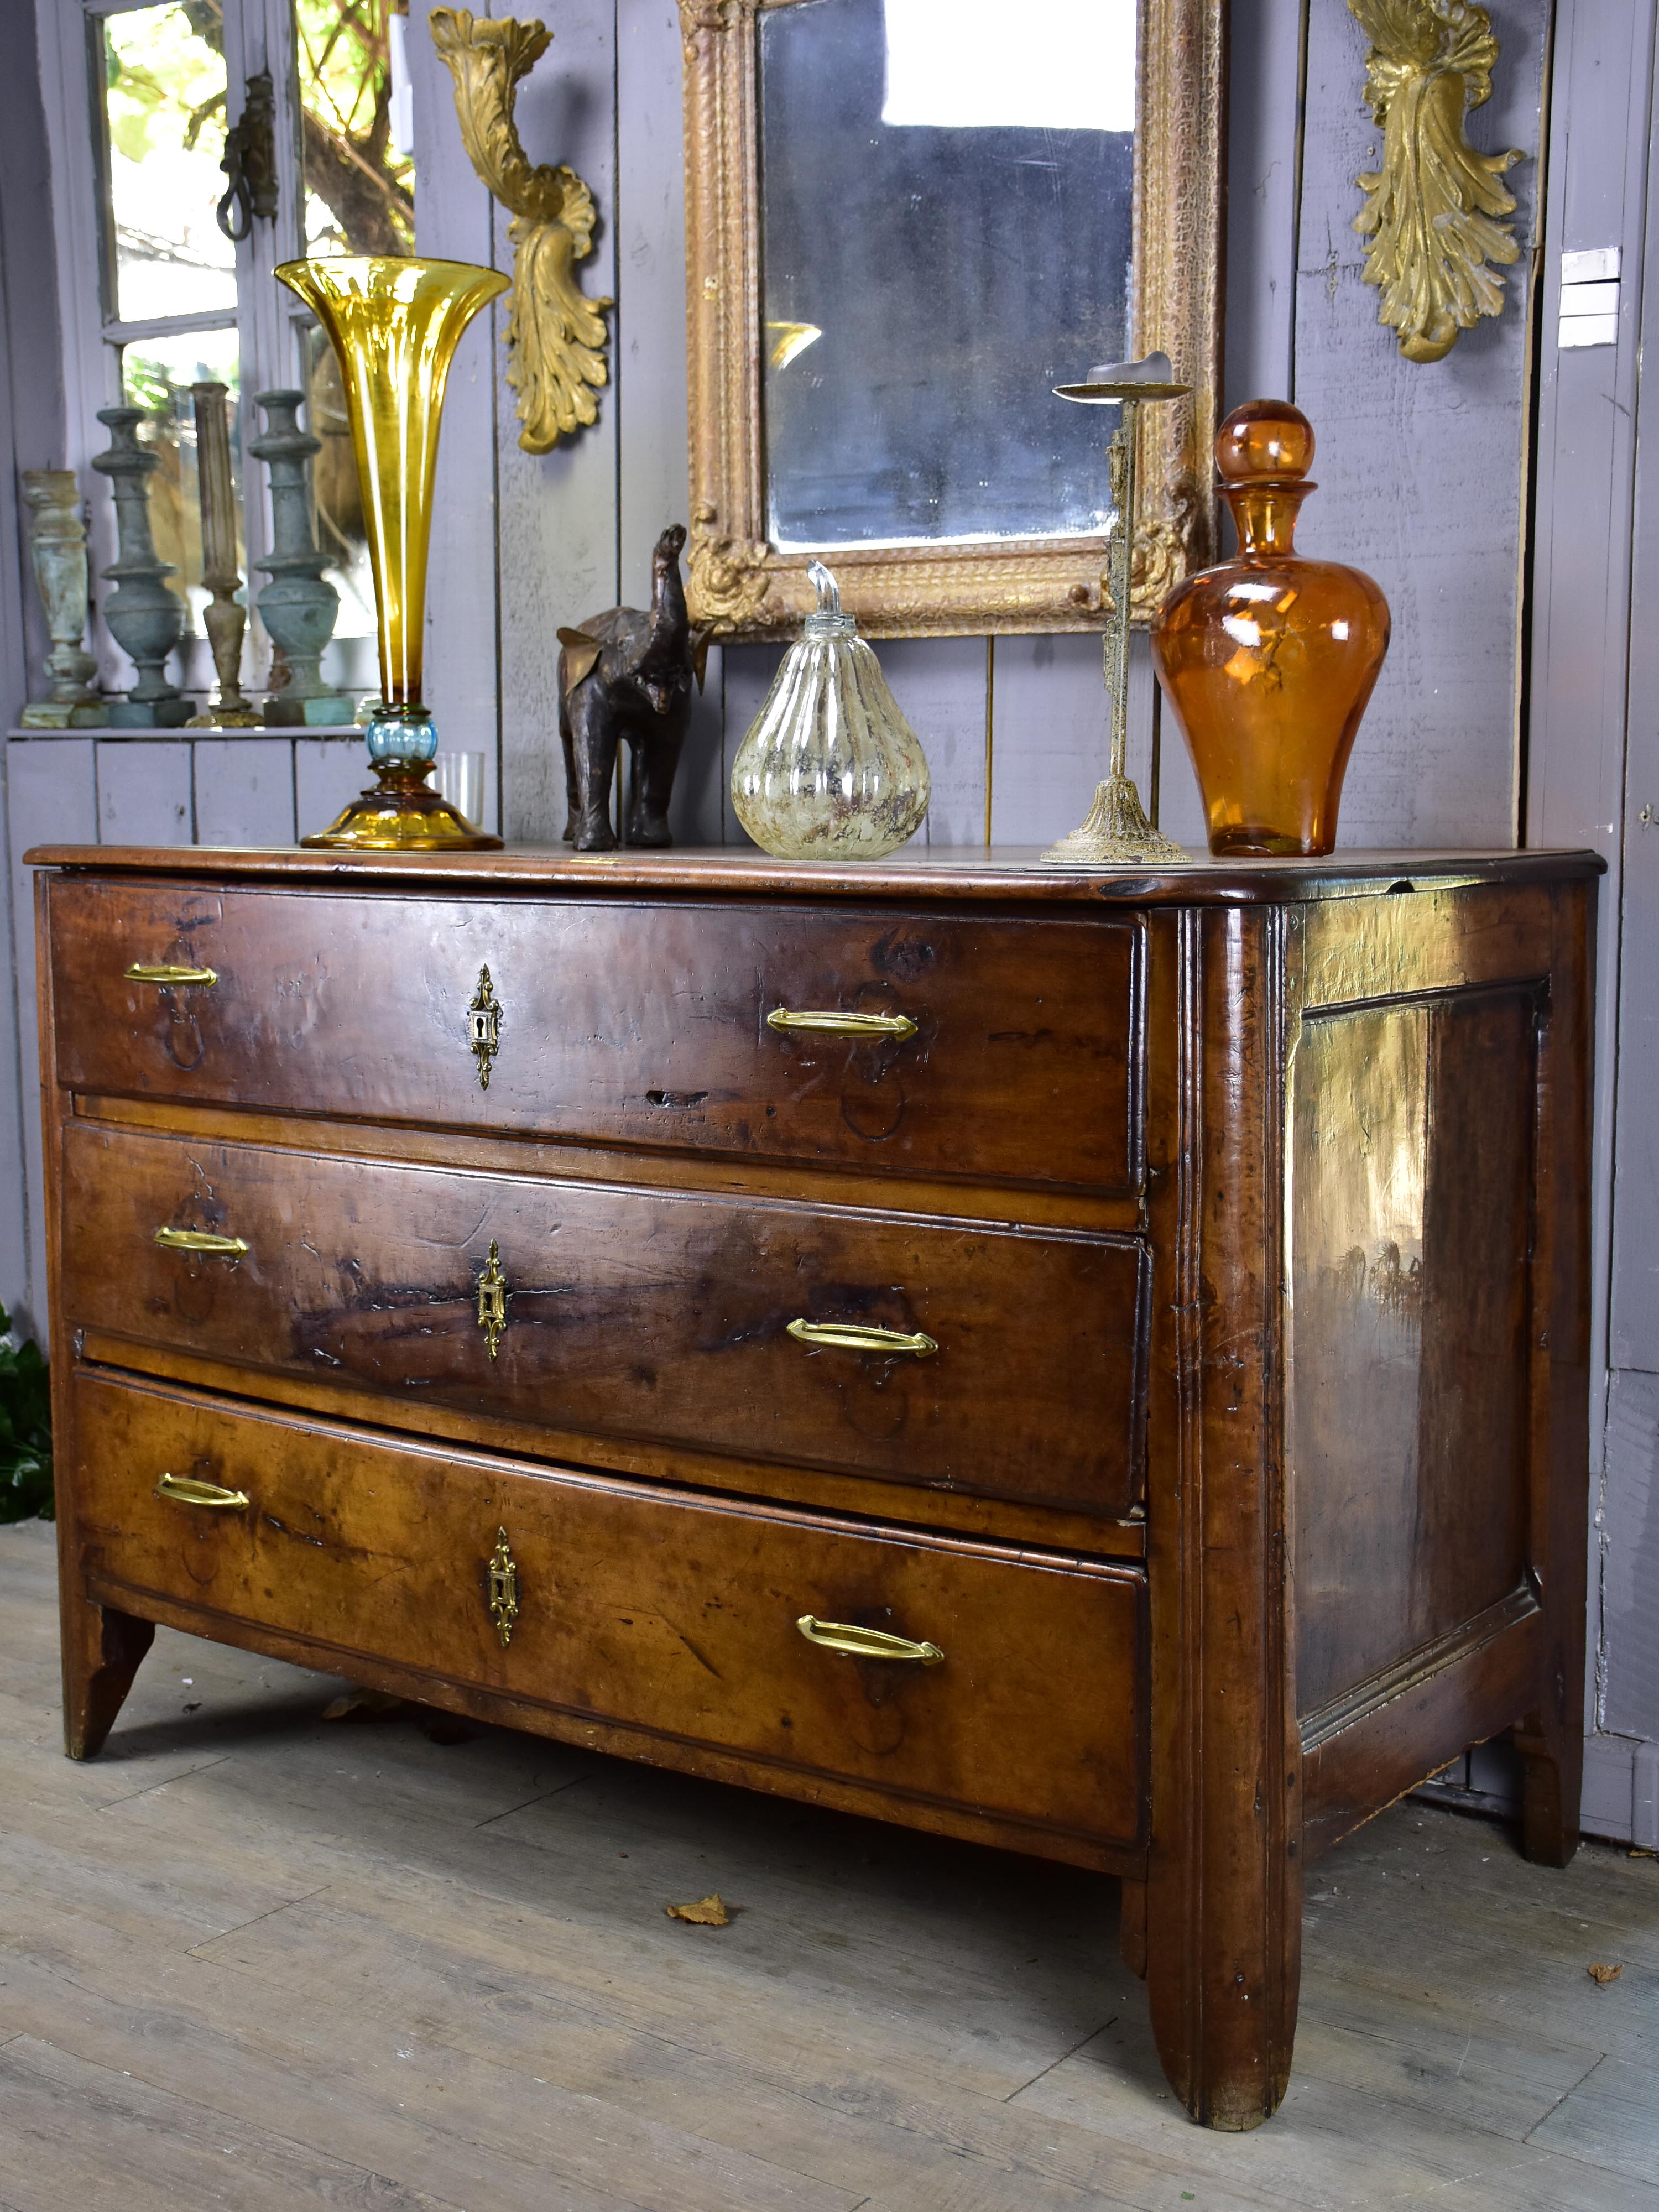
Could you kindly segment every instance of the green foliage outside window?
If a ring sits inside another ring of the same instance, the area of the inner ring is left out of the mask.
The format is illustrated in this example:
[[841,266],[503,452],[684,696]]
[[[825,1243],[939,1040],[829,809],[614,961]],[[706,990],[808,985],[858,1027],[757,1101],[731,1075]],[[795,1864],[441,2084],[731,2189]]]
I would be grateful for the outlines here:
[[13,1342],[9,1314],[0,1306],[0,1522],[13,1522],[35,1516],[52,1518],[52,1468],[50,1407],[46,1363],[33,1341]]
[[320,236],[316,214],[308,209],[307,228],[313,248],[378,254],[409,254],[414,251],[413,161],[392,145],[390,35],[391,0],[295,0],[307,194],[325,204],[334,222]]
[[185,0],[167,10],[146,11],[137,22],[110,18],[106,27],[106,109],[112,145],[126,159],[137,164],[151,151],[179,143],[194,149],[204,125],[215,118],[222,131],[225,96],[222,15],[216,0]]
[[[391,15],[403,11],[389,0],[294,0],[307,241],[311,250],[405,255],[414,252],[413,160],[392,144]],[[151,151],[179,145],[193,150],[205,125],[214,126],[207,144],[216,153],[225,124],[222,0],[176,0],[175,5],[108,19],[106,38],[108,129],[114,150],[137,164]]]

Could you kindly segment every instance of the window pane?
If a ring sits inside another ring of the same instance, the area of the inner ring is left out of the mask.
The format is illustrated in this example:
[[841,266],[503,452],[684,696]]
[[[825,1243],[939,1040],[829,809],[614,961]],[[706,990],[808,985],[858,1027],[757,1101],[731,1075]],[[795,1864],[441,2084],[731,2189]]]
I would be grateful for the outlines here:
[[235,307],[234,247],[218,228],[214,212],[227,182],[218,166],[223,152],[227,84],[218,0],[189,0],[189,4],[162,4],[102,19],[103,93],[109,145],[109,211],[115,258],[116,316],[127,321]]
[[411,254],[414,251],[414,171],[410,106],[404,52],[407,0],[294,0],[301,114],[307,249],[312,253]]
[[204,635],[201,610],[210,596],[202,585],[203,562],[192,383],[216,380],[228,386],[232,469],[236,494],[238,568],[246,580],[247,562],[242,525],[240,370],[237,334],[232,330],[134,342],[122,349],[122,373],[128,403],[150,410],[151,421],[140,428],[141,440],[159,455],[160,465],[149,479],[149,514],[158,556],[178,571],[168,584],[189,602],[191,635]]

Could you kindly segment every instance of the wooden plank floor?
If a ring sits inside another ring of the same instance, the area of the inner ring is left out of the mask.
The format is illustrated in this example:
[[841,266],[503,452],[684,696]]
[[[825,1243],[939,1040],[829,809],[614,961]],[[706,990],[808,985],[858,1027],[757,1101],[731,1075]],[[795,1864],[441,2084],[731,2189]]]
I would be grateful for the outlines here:
[[[1565,1875],[1528,1868],[1495,1826],[1413,1805],[1397,1808],[1315,1869],[1294,2086],[1279,2117],[1248,2138],[1202,2134],[1173,2107],[1151,2049],[1142,1987],[1117,1963],[1112,1882],[422,1716],[324,1722],[338,1682],[162,1632],[106,1754],[82,1767],[60,1756],[51,1530],[0,1529],[0,2212],[173,2212],[323,2205],[396,2212],[1041,2212],[1041,2208],[1139,2207],[1146,2212],[1428,2206],[1467,2212],[1659,2212],[1659,1862],[1589,1846]],[[663,1908],[716,1889],[741,1910],[725,1930],[670,1923]],[[1591,1962],[1623,1966],[1599,1987]]]

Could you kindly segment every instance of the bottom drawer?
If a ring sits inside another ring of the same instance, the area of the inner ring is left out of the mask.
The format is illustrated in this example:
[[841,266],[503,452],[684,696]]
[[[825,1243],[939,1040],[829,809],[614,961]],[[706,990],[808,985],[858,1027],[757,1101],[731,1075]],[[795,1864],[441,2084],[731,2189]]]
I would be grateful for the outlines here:
[[[1138,1837],[1141,1802],[1144,1578],[1137,1568],[1027,1553],[510,1463],[443,1448],[388,1442],[337,1424],[259,1413],[171,1389],[82,1374],[76,1395],[76,1503],[84,1576],[327,1645],[319,1662],[358,1651],[561,1710],[893,1793],[1125,1843]],[[942,1659],[853,1655],[807,1638],[797,1624],[810,1614],[830,1636],[837,1623],[933,1646]],[[504,1644],[490,1607],[489,1560],[501,1531],[510,1552],[516,1609]],[[215,1487],[239,1503],[207,1504]]]

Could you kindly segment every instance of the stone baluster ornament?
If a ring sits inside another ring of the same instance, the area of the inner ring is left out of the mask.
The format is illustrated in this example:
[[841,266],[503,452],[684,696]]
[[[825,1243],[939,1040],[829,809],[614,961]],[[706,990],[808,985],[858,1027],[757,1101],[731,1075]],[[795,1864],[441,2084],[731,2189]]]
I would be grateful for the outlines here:
[[111,479],[116,505],[118,558],[101,574],[118,586],[103,607],[105,623],[137,669],[137,683],[107,710],[108,725],[119,727],[182,726],[190,718],[190,703],[165,675],[166,658],[183,636],[185,605],[164,580],[176,570],[158,557],[152,537],[149,509],[149,478],[159,465],[158,454],[138,445],[137,430],[147,410],[125,404],[98,410],[97,419],[112,432],[111,449],[94,459],[91,466]]
[[297,414],[305,395],[298,390],[276,390],[254,395],[268,424],[264,434],[248,448],[269,465],[274,548],[268,556],[254,564],[273,579],[257,595],[259,617],[289,671],[288,682],[267,699],[265,720],[276,726],[348,724],[353,720],[354,703],[348,696],[329,691],[319,672],[319,660],[338,617],[338,593],[322,578],[327,558],[317,549],[313,531],[308,466],[321,441],[299,428]]
[[88,557],[80,490],[73,471],[42,469],[23,471],[21,479],[23,500],[29,511],[32,564],[52,646],[45,666],[51,684],[46,697],[24,706],[21,726],[30,728],[86,727],[104,723],[106,708],[95,685],[96,661],[83,646],[88,605]]
[[191,727],[257,727],[262,722],[240,689],[240,669],[246,618],[246,607],[236,596],[242,581],[237,565],[235,501],[227,410],[228,386],[218,381],[202,381],[191,386],[197,434],[198,483],[203,551],[202,582],[212,597],[202,614],[211,647],[218,684],[218,702],[192,719]]

